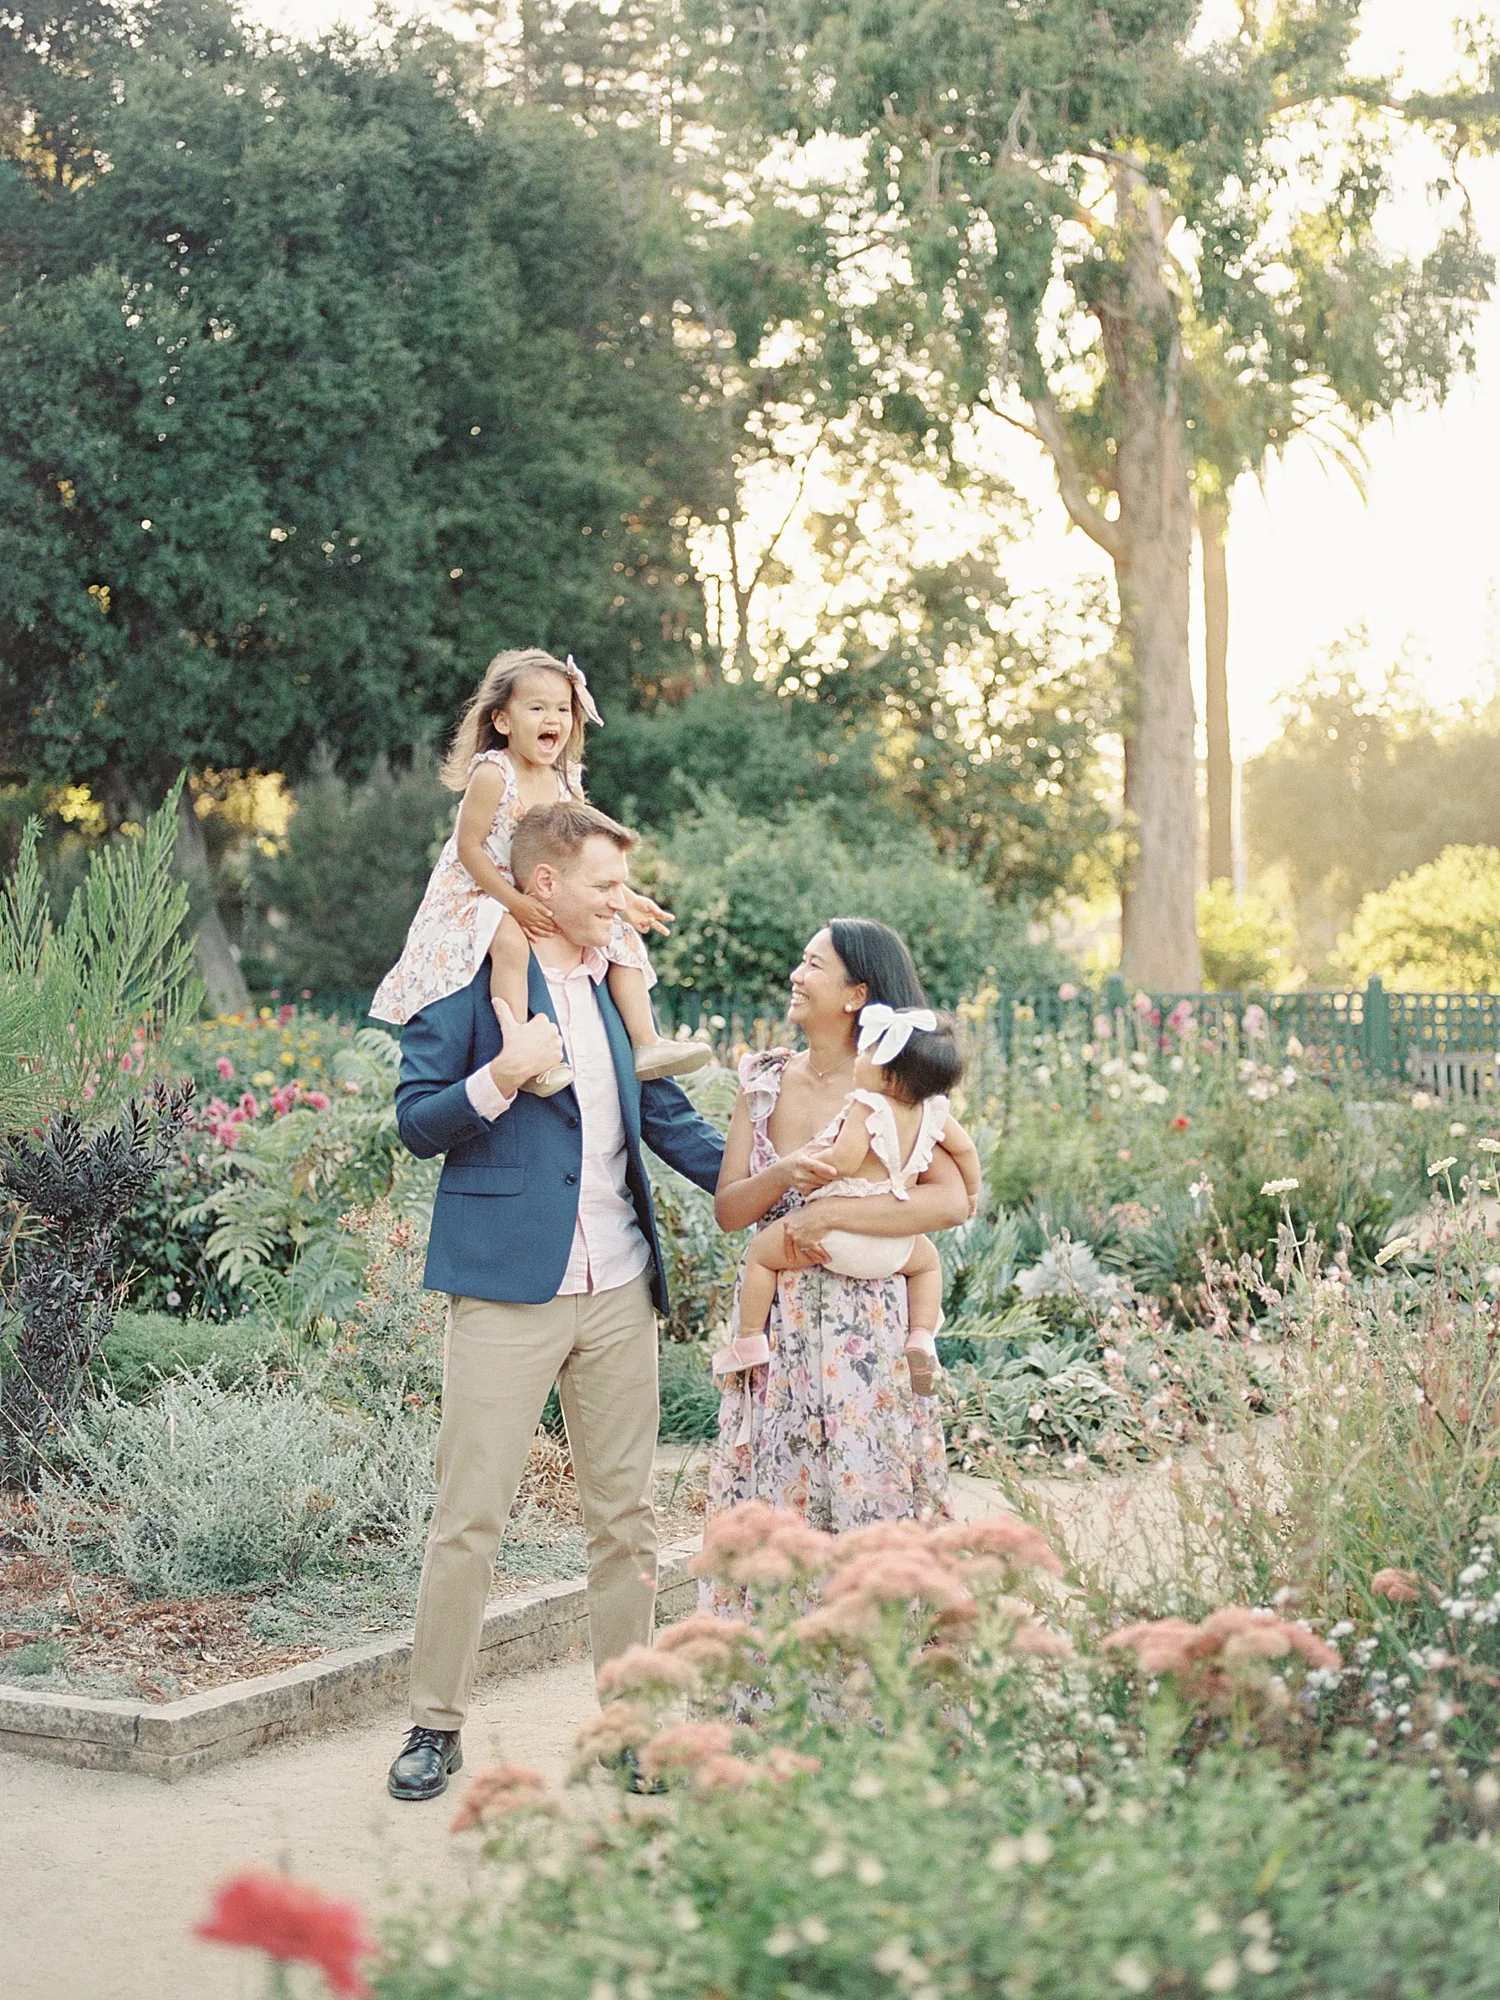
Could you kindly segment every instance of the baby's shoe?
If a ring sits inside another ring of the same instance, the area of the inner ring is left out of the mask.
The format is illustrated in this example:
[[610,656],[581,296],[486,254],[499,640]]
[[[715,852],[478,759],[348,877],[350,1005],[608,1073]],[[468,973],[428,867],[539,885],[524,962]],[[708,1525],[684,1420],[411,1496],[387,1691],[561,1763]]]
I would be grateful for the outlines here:
[[936,1393],[937,1383],[943,1372],[937,1353],[935,1332],[927,1329],[914,1329],[909,1334],[904,1351],[908,1362],[913,1394],[920,1397],[930,1397]]
[[575,1077],[571,1068],[566,1062],[560,1062],[520,1085],[522,1091],[544,1098],[554,1095],[571,1085]]
[[772,1353],[768,1334],[763,1330],[752,1334],[737,1334],[714,1354],[712,1360],[712,1372],[716,1378],[736,1374],[767,1364]]
[[714,1058],[710,1045],[700,1041],[660,1039],[646,1048],[637,1048],[634,1053],[634,1066],[637,1080],[641,1082],[689,1074],[708,1064]]

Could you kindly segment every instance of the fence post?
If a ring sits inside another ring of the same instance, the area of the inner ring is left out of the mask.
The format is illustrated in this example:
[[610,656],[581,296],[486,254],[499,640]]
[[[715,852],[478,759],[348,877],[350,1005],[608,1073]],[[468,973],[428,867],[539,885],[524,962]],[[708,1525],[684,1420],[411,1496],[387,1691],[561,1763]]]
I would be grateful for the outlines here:
[[1124,982],[1120,974],[1116,972],[1109,975],[1105,982],[1103,993],[1105,1010],[1111,1014],[1126,1009],[1130,1003]]
[[1365,1062],[1369,1070],[1388,1076],[1393,1074],[1393,1046],[1390,1002],[1379,975],[1372,975],[1365,988],[1363,1014],[1363,1033]]

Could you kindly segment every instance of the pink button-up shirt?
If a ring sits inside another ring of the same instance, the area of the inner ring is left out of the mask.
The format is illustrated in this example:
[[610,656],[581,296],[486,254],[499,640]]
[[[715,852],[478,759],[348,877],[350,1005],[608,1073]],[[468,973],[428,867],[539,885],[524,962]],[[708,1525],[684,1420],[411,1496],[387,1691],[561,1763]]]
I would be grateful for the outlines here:
[[[580,1110],[582,1146],[578,1214],[570,1257],[556,1296],[611,1290],[627,1284],[650,1264],[650,1250],[639,1226],[626,1181],[626,1139],[617,1078],[596,990],[609,968],[603,952],[590,947],[580,965],[570,971],[542,966],[574,1078],[574,1090]],[[466,1093],[477,1112],[488,1120],[503,1114],[515,1100],[499,1090],[487,1065],[466,1079]]]

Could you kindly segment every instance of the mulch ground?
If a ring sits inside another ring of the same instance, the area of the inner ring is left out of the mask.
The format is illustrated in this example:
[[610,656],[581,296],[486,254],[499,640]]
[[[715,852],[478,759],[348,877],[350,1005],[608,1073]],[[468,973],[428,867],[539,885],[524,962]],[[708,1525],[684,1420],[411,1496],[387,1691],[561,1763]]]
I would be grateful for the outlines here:
[[[128,1683],[120,1692],[155,1701],[168,1701],[235,1681],[281,1670],[317,1657],[324,1648],[269,1643],[251,1631],[247,1621],[254,1600],[215,1595],[160,1601],[141,1601],[119,1580],[73,1573],[36,1555],[0,1556],[0,1657],[51,1639],[65,1646],[68,1672],[110,1675]],[[8,1683],[24,1689],[24,1678]]]

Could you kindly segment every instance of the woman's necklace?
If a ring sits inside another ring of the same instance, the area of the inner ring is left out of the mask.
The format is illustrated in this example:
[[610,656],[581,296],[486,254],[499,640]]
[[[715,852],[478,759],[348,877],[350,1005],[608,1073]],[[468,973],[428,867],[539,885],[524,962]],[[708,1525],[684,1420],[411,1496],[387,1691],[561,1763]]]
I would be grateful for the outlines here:
[[810,1049],[805,1052],[810,1070],[817,1080],[824,1081],[846,1068],[852,1071],[853,1061],[852,1055],[835,1064],[827,1070],[820,1070],[815,1062]]

